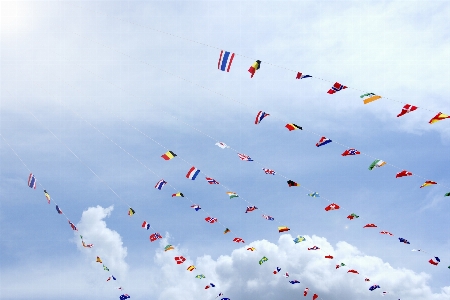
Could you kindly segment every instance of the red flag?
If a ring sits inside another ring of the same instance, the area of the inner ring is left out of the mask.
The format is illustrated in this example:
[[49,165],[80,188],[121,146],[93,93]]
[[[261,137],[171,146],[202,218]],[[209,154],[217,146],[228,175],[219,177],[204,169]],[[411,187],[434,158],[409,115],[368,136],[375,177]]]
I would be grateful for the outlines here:
[[315,300],[319,297],[318,296],[317,294],[314,294],[312,299]]
[[413,174],[411,172],[404,170],[396,174],[396,178],[397,178],[408,176],[412,176]]
[[181,264],[185,262],[186,259],[182,256],[176,256],[178,257],[174,257],[174,261],[175,260],[177,264]]
[[429,263],[433,265],[438,265],[438,262],[435,262],[432,258],[431,260],[430,258]]
[[346,272],[349,273],[359,274],[359,272],[353,269],[351,269]]
[[335,258],[334,257],[330,255],[326,255],[328,256],[325,256],[325,258],[331,259]]
[[343,89],[345,89],[348,87],[346,86],[345,86],[337,82],[329,89],[330,90],[326,93],[331,94],[333,94]]
[[304,296],[306,296],[309,290],[309,288],[305,288],[304,292]]
[[363,228],[372,228],[377,227],[375,224],[371,223],[370,224],[366,224]]
[[236,237],[236,238],[233,239],[233,241],[237,243],[242,242],[240,243],[245,243],[245,241],[241,238]]
[[339,209],[340,207],[340,206],[334,203],[331,204],[326,207],[325,208],[326,211],[335,210]]
[[344,151],[341,155],[344,156],[354,155],[358,155],[361,153],[357,150],[352,148],[350,149],[348,149]]
[[388,235],[393,236],[393,234],[387,231],[382,231],[379,233]]
[[406,104],[402,109],[401,113],[396,116],[399,117],[411,112],[417,109],[418,107],[408,104]]

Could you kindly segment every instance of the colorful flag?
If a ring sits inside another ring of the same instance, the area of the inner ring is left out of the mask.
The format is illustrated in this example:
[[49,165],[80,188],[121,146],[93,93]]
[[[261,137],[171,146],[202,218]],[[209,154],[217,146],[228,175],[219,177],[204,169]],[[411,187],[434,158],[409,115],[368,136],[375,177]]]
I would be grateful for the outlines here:
[[399,240],[399,242],[407,244],[409,244],[411,243],[407,240],[403,238],[398,238]]
[[274,219],[274,218],[268,215],[264,215],[264,214],[261,216],[267,220],[269,220],[273,221]]
[[284,226],[279,226],[278,229],[279,233],[289,231],[290,229],[288,227]]
[[320,195],[316,192],[314,192],[310,194],[306,194],[309,196],[314,197],[320,197]]
[[266,175],[267,174],[275,175],[277,173],[275,171],[270,169],[262,168]]
[[57,206],[59,205],[56,205],[56,210],[58,213],[59,214],[63,214],[62,210],[59,210],[61,209]]
[[258,60],[256,62],[252,64],[248,71],[249,72],[251,73],[251,77],[252,79],[255,73],[257,69],[258,71],[260,68],[261,62],[262,61]]
[[448,118],[450,118],[450,116],[447,115],[440,112],[428,122],[431,124],[432,124],[445,119]]
[[396,174],[396,178],[397,178],[408,176],[412,176],[413,174],[411,172],[404,170]]
[[380,234],[383,234],[393,236],[393,234],[387,231],[381,231]]
[[50,195],[46,192],[48,191],[44,190],[44,194],[48,202],[49,205],[50,203],[51,198]]
[[325,137],[321,137],[321,138],[317,144],[316,142],[316,147],[319,147],[327,144],[332,142],[333,141]]
[[107,277],[109,278],[105,281],[110,281],[111,279],[111,277]]
[[377,159],[373,161],[369,167],[369,170],[371,170],[375,168],[376,167],[381,167],[385,165],[387,163],[382,160],[378,159]]
[[130,298],[131,297],[127,294],[124,294],[120,296],[120,300],[125,300]]
[[364,94],[359,97],[363,99],[364,104],[368,104],[369,103],[377,100],[381,98],[381,96],[379,96],[373,93],[366,93],[368,94]]
[[33,174],[31,172],[28,179],[28,186],[31,188],[36,189],[36,180]]
[[371,223],[370,224],[366,224],[363,228],[373,228],[377,227],[375,224]]
[[304,296],[307,296],[307,294],[309,290],[309,288],[305,288],[304,292]]
[[281,271],[281,268],[279,267],[277,267],[276,270],[273,271],[273,274],[276,274]]
[[229,194],[230,199],[234,198],[235,197],[239,197],[237,193],[233,192],[227,192],[228,196]]
[[202,279],[202,278],[206,278],[205,275],[201,274],[197,275],[196,274],[195,278]]
[[270,114],[268,114],[262,111],[259,111],[255,119],[255,124],[259,124],[265,117],[270,116]]
[[326,212],[327,211],[333,210],[337,210],[341,207],[340,206],[334,203],[331,204],[325,207]]
[[184,197],[183,193],[179,192],[171,195],[173,196],[171,197]]
[[161,190],[163,187],[167,182],[165,182],[162,178],[160,181],[159,180],[155,186],[155,188],[158,188],[156,189]]
[[164,160],[170,160],[177,156],[174,152],[170,151],[167,152],[161,156]]
[[196,168],[194,166],[192,167],[191,168],[186,175],[186,178],[193,180],[195,180],[198,175],[200,172],[200,170]]
[[253,251],[252,252],[256,250],[254,247],[250,247],[246,249],[249,251]]
[[170,245],[165,246],[164,251],[166,252],[172,250],[174,250],[174,247],[173,246],[169,244]]
[[261,265],[265,262],[268,261],[268,258],[264,256],[263,258],[259,260],[259,264]]
[[201,209],[202,208],[198,205],[194,204],[195,205],[191,205],[191,208],[193,208],[197,211]]
[[421,188],[431,185],[436,185],[437,183],[433,181],[424,181],[426,182],[419,187]]
[[231,53],[227,51],[221,50],[221,51],[218,63],[218,69],[224,71],[229,72],[231,65],[235,55],[234,53]]
[[174,257],[174,261],[175,260],[177,264],[181,264],[185,262],[186,260],[187,259],[182,256],[176,256],[178,257]]
[[103,264],[103,268],[105,271],[109,271],[109,268],[104,265]]
[[308,250],[319,250],[320,248],[316,246],[311,247],[313,248],[308,248]]
[[151,227],[151,225],[145,221],[144,221],[141,226],[142,228],[146,228],[148,231]]
[[299,184],[291,180],[288,180],[287,182],[289,187],[296,186],[301,186]]
[[361,153],[357,150],[352,148],[353,149],[348,149],[344,151],[341,155],[343,156],[356,155],[360,154]]
[[102,261],[100,257],[98,256],[97,255],[96,262],[101,263],[102,263]]
[[187,270],[192,272],[195,268],[196,269],[194,265],[192,265],[188,267]]
[[224,231],[224,234],[228,234],[226,233],[231,232],[231,229],[230,231],[227,227]]
[[353,220],[355,218],[359,218],[359,216],[353,213],[349,215],[346,217],[350,220]]
[[248,155],[244,154],[242,154],[238,153],[239,158],[244,161],[253,161]]
[[302,127],[297,125],[293,123],[288,123],[290,124],[286,124],[285,127],[290,131],[296,130],[298,129],[302,130]]
[[343,89],[345,89],[348,87],[346,86],[345,86],[337,82],[329,89],[330,90],[326,93],[331,94],[333,94]]
[[299,235],[298,237],[293,240],[295,244],[299,243],[306,240],[304,237]]
[[207,182],[210,184],[218,184],[220,183],[215,180],[215,179],[207,177],[206,178]]
[[241,238],[236,237],[236,238],[233,239],[233,242],[240,243],[245,243],[245,241]]
[[207,222],[212,224],[216,222],[217,222],[217,218],[207,217],[206,216],[205,221],[207,221]]
[[151,234],[150,237],[149,236],[151,242],[153,242],[157,240],[158,239],[162,239],[163,237],[158,233],[153,233],[155,234]]
[[228,148],[230,147],[226,145],[226,144],[222,142],[218,142],[214,145],[216,145],[222,149]]
[[437,266],[438,264],[438,262],[437,262],[432,259],[430,259],[429,262],[430,264],[435,265]]
[[78,230],[74,224],[69,220],[70,221],[68,221],[71,227],[74,231],[78,231]]
[[300,79],[309,78],[313,76],[307,75],[306,74],[304,75],[300,72],[298,72],[296,76],[296,79]]
[[418,107],[408,104],[406,104],[402,109],[402,111],[396,116],[398,117],[402,116],[406,114],[416,110]]
[[135,214],[135,212],[130,206],[128,213],[129,216],[131,216]]
[[258,209],[256,206],[247,206],[245,213],[247,213],[255,210]]

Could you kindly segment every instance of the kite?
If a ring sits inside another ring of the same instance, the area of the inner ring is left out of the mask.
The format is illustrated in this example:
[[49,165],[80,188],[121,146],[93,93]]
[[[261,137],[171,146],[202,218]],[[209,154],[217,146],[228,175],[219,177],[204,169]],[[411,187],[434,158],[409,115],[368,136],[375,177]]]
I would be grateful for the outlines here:
[[135,212],[130,206],[128,213],[129,216],[131,216],[135,214]]
[[375,224],[371,223],[370,224],[366,224],[363,228],[373,228],[377,227]]
[[306,240],[304,237],[299,235],[298,237],[293,240],[295,244],[299,243]]
[[375,159],[369,167],[369,170],[373,170],[376,167],[381,167],[385,165],[387,163],[382,160],[376,159],[376,161]]
[[202,279],[202,278],[206,278],[205,275],[201,274],[197,275],[196,274],[195,278]]
[[267,174],[274,175],[277,173],[275,171],[270,169],[262,168],[266,175]]
[[183,193],[179,192],[171,195],[173,196],[171,197],[184,197]]
[[158,188],[156,189],[161,190],[163,187],[167,182],[165,182],[162,178],[160,181],[159,180],[155,186],[155,188]]
[[341,155],[344,156],[354,155],[358,155],[361,153],[357,150],[352,148],[350,149],[348,149],[344,151]]
[[96,262],[101,263],[102,263],[102,261],[100,257],[98,256],[97,255]]
[[274,218],[268,215],[264,215],[264,214],[261,216],[267,220],[269,220],[273,221],[274,219]]
[[331,204],[325,207],[326,212],[327,211],[333,210],[337,210],[341,207],[340,206],[334,203]]
[[196,169],[194,166],[192,167],[191,168],[186,175],[186,178],[193,180],[195,180],[197,176],[200,172],[200,170]]
[[307,195],[315,198],[316,197],[320,197],[320,195],[316,192],[311,193],[313,194],[307,194]]
[[142,228],[146,228],[148,231],[151,227],[151,225],[145,221],[144,221],[141,226]]
[[36,189],[36,180],[33,174],[31,172],[28,179],[28,186],[31,188]]
[[327,144],[332,142],[332,140],[328,139],[325,137],[321,137],[320,141],[317,144],[316,142],[316,147],[319,147]]
[[402,116],[406,114],[416,110],[418,107],[408,104],[406,104],[402,109],[402,111],[396,116],[398,117]]
[[396,174],[396,178],[404,177],[406,176],[410,176],[414,175],[412,173],[405,170],[402,171]]
[[181,264],[185,262],[186,260],[187,259],[182,256],[176,256],[178,257],[174,257],[174,261],[175,260],[177,264]]
[[252,79],[255,73],[257,69],[258,71],[260,68],[261,62],[262,61],[258,60],[256,62],[251,65],[248,71],[249,72],[251,73],[251,77]]
[[257,115],[255,120],[255,124],[259,124],[265,117],[270,116],[270,114],[268,114],[262,111],[259,111]]
[[277,267],[276,270],[273,271],[273,274],[276,274],[281,271],[281,268]]
[[204,221],[208,221],[207,222],[212,224],[216,222],[217,222],[217,218],[208,217],[204,219],[206,220]]
[[234,198],[235,197],[239,197],[237,193],[233,192],[227,192],[228,196],[229,194],[230,199]]
[[320,248],[316,246],[311,247],[313,248],[308,248],[308,250],[319,250]]
[[346,217],[350,220],[353,220],[355,218],[359,218],[359,216],[353,213],[349,215]]
[[351,269],[346,272],[349,273],[359,274],[359,272],[353,269]]
[[279,226],[278,229],[279,233],[287,231],[291,230],[287,227],[285,226]]
[[411,243],[407,240],[403,238],[398,238],[399,240],[399,242],[407,244],[409,244]]
[[370,103],[371,102],[375,101],[381,98],[381,96],[379,96],[373,93],[366,93],[368,94],[364,94],[359,97],[363,99],[363,103],[366,104]]
[[329,94],[333,94],[343,89],[345,89],[348,87],[346,86],[345,86],[337,82],[328,90],[327,94],[328,93]]
[[256,248],[252,247],[247,248],[248,251],[252,251],[252,252],[256,250]]
[[289,187],[296,186],[301,186],[299,184],[291,180],[288,180],[287,182]]
[[234,53],[231,53],[227,51],[221,50],[221,51],[218,63],[218,68],[219,70],[229,72],[231,65],[235,55]]
[[50,203],[51,198],[50,195],[46,192],[48,191],[44,190],[44,194],[48,202],[49,205]]
[[449,192],[445,194],[444,197],[446,196],[450,196],[450,192]]
[[216,145],[222,149],[228,148],[230,147],[226,145],[226,144],[222,142],[218,142],[214,145]]
[[196,269],[194,265],[192,265],[188,267],[187,270],[192,272],[195,268]]
[[261,266],[264,262],[268,261],[268,258],[264,256],[260,261],[259,259],[259,263]]
[[123,300],[128,299],[131,297],[127,294],[124,294],[120,296],[120,300]]
[[227,227],[224,231],[224,234],[228,234],[226,233],[231,232],[231,229],[230,231]]
[[325,258],[329,259],[333,259],[334,257],[330,255],[326,255],[328,256],[325,256]]
[[379,233],[388,235],[393,236],[393,234],[387,231],[382,231]]
[[236,237],[236,238],[233,239],[233,242],[240,243],[238,242],[245,243],[245,241],[241,238]]
[[207,177],[206,178],[207,182],[210,184],[218,184],[220,183],[215,180],[215,179]]
[[174,247],[173,246],[169,244],[170,245],[165,246],[164,251],[166,252],[172,250],[174,250]]
[[68,221],[68,222],[73,230],[75,231],[79,231],[78,230],[74,224],[69,220]]
[[376,289],[381,287],[378,285],[373,285],[368,289],[371,291],[375,290]]
[[153,242],[157,240],[158,239],[162,239],[163,237],[158,233],[153,233],[155,234],[151,234],[150,237],[149,236],[151,242]]
[[59,214],[63,214],[62,210],[57,206],[59,205],[56,205],[56,210],[58,213]]
[[298,129],[302,130],[302,127],[297,125],[293,123],[288,123],[290,124],[286,124],[285,127],[290,131],[296,130]]
[[293,284],[300,283],[300,281],[296,280],[291,280],[293,281],[289,281],[289,283]]
[[309,290],[309,288],[305,288],[304,292],[304,296],[307,296],[307,294]]
[[106,271],[110,271],[109,268],[104,265],[103,264],[103,269]]
[[197,211],[201,209],[202,208],[198,205],[194,204],[195,205],[191,205],[191,208],[193,208]]
[[243,161],[253,161],[248,155],[244,154],[242,154],[238,153],[239,158]]
[[247,206],[245,213],[247,213],[255,210],[258,209],[256,206],[249,206],[251,207]]
[[437,183],[433,181],[428,181],[430,180],[426,181],[425,180],[425,184],[424,182],[420,187],[421,188],[431,185],[436,185]]
[[316,294],[314,294],[312,300],[316,300],[318,297],[318,295]]
[[428,122],[431,124],[433,124],[439,121],[443,120],[447,118],[450,118],[450,116],[447,115],[440,112]]
[[161,156],[164,160],[170,160],[177,156],[174,152],[170,151],[167,152]]
[[306,75],[302,75],[301,71],[300,73],[299,71],[296,76],[296,79],[300,79],[309,78],[313,76],[308,75],[304,74]]

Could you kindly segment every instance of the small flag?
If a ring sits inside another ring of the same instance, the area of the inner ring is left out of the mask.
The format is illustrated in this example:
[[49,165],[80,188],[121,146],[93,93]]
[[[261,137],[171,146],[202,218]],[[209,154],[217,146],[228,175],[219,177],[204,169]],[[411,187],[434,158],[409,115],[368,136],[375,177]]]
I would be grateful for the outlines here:
[[201,209],[202,208],[198,205],[194,204],[195,205],[191,205],[191,208],[193,208],[197,211]]
[[159,180],[155,186],[155,188],[158,188],[156,189],[161,190],[163,187],[167,182],[165,182],[162,178],[160,181]]
[[366,93],[368,94],[364,94],[359,97],[363,99],[363,103],[366,104],[370,103],[371,102],[375,101],[381,98],[381,96],[379,96],[373,93]]
[[261,266],[264,262],[268,261],[268,258],[264,256],[260,261],[259,259],[259,263]]
[[101,263],[102,263],[102,261],[99,256],[97,256],[96,261],[96,262]]
[[192,265],[188,267],[187,270],[192,272],[195,268],[196,269],[194,265]]
[[191,166],[191,168],[186,175],[186,178],[193,180],[195,180],[198,175],[200,172],[200,170],[199,170],[193,166],[192,168]]
[[172,250],[174,250],[174,247],[173,246],[169,244],[170,245],[165,246],[164,251],[166,252]]
[[435,265],[437,266],[438,264],[438,262],[437,262],[432,259],[430,259],[429,262],[430,264]]
[[382,160],[378,159],[377,159],[373,161],[369,167],[369,170],[373,170],[376,167],[381,167],[385,165],[387,163]]
[[248,155],[244,154],[242,154],[238,153],[239,158],[244,161],[253,161]]
[[366,224],[363,228],[373,228],[377,227],[375,224],[371,223],[370,224]]
[[131,297],[127,294],[124,294],[120,296],[120,300],[125,300],[130,298]]
[[58,214],[62,214],[63,213],[61,209],[60,211],[60,207],[59,209],[58,205],[56,205],[56,212],[57,210]]
[[325,258],[329,259],[333,259],[334,257],[330,255],[326,255],[328,256],[325,256]]
[[267,174],[274,175],[277,173],[275,171],[270,169],[262,168],[266,175]]
[[447,115],[440,112],[428,122],[431,124],[432,124],[445,119],[448,118],[450,118],[450,116]]
[[246,209],[245,213],[247,213],[255,210],[258,209],[256,206],[248,206]]
[[144,221],[141,226],[142,228],[146,228],[148,231],[151,227],[151,225],[145,221]]
[[398,238],[399,240],[399,242],[407,244],[409,244],[411,243],[407,240],[403,238]]
[[207,177],[206,178],[207,182],[210,184],[218,184],[220,183],[215,180],[215,179]]
[[406,114],[416,110],[418,107],[408,104],[406,104],[402,109],[402,111],[396,116],[398,117],[402,116]]
[[348,87],[346,86],[345,86],[337,82],[329,89],[330,90],[326,93],[331,94],[333,94],[343,89],[345,89]]
[[357,150],[352,148],[353,149],[348,149],[344,151],[341,155],[343,156],[356,155],[360,154],[361,153]]
[[130,206],[128,213],[129,216],[131,216],[135,214],[135,212]]
[[349,215],[346,217],[350,220],[353,220],[355,218],[359,218],[359,216],[353,213]]
[[293,284],[300,283],[300,281],[296,280],[291,280],[293,281],[289,281],[289,283]]
[[170,151],[167,152],[161,156],[164,160],[170,160],[177,156],[174,152]]
[[78,230],[74,224],[69,220],[70,221],[68,221],[71,227],[74,231],[78,231]]
[[274,218],[268,215],[264,215],[264,214],[261,216],[267,220],[269,220],[273,221],[274,219]]
[[228,234],[226,233],[231,232],[231,229],[230,231],[227,227],[224,231],[224,234]]
[[449,192],[445,194],[444,197],[446,196],[450,196],[450,192]]
[[312,300],[316,300],[318,297],[318,295],[316,294],[314,294]]
[[273,271],[273,274],[276,274],[281,271],[281,268],[279,267],[277,267],[276,270]]
[[289,187],[296,186],[301,186],[299,184],[291,180],[288,180],[287,182]]
[[31,188],[36,189],[36,181],[35,177],[31,172],[28,179],[28,186]]
[[111,280],[111,277],[108,277],[107,281],[106,279],[107,282]]
[[325,207],[326,212],[327,211],[333,210],[337,210],[341,207],[340,206],[334,203],[331,204]]
[[325,137],[321,137],[321,138],[317,144],[316,142],[316,147],[319,147],[327,144],[332,142],[332,140],[328,139]]
[[368,289],[371,291],[375,290],[376,289],[381,287],[378,285],[373,285]]
[[349,273],[359,274],[359,272],[353,269],[351,269],[346,272]]
[[380,234],[383,234],[393,236],[393,234],[387,231],[381,231]]
[[307,296],[307,294],[309,290],[309,288],[305,288],[304,292],[304,296]]
[[366,283],[367,282],[370,282],[370,279],[369,278],[365,278]]
[[288,123],[290,124],[286,124],[285,126],[289,131],[298,130],[296,129],[302,130],[302,127],[297,125],[293,123]]
[[265,117],[270,116],[270,114],[268,114],[262,111],[259,111],[256,116],[255,120],[255,124],[259,124]]
[[233,239],[233,242],[240,243],[245,243],[245,241],[241,238],[236,237],[236,238]]
[[288,227],[284,226],[279,226],[278,229],[279,233],[289,231],[290,229]]
[[104,265],[103,264],[103,268],[105,271],[109,271],[109,268]]
[[196,274],[195,278],[202,279],[202,278],[206,278],[205,275],[201,274],[197,275]]
[[253,251],[252,252],[256,250],[254,247],[250,247],[246,249],[249,251]]
[[230,199],[234,198],[235,197],[239,197],[237,193],[233,192],[227,192],[228,196],[229,194]]
[[171,197],[184,197],[183,193],[179,192],[171,195],[173,196]]
[[231,65],[235,55],[234,53],[231,53],[227,51],[221,50],[221,51],[218,63],[218,68],[219,70],[229,72]]
[[308,248],[308,250],[320,250],[320,248],[316,246],[311,247],[313,248]]
[[408,176],[412,176],[413,174],[411,172],[404,170],[396,174],[396,178],[397,178]]
[[112,275],[112,279],[115,280],[117,279]]
[[313,76],[307,75],[306,74],[304,75],[300,72],[298,72],[296,76],[296,79],[300,79],[309,78]]
[[436,185],[437,183],[433,181],[426,181],[425,183],[420,186],[420,188],[421,188],[431,185]]
[[304,237],[299,235],[298,237],[293,240],[295,244],[299,243],[306,240]]
[[48,191],[44,190],[44,194],[48,202],[49,205],[50,203],[51,198],[50,195],[46,192]]
[[226,145],[226,144],[222,142],[218,142],[214,145],[216,145],[222,149],[228,148],[230,147]]
[[207,217],[206,216],[205,221],[207,221],[207,222],[212,224],[216,222],[217,222],[217,218]]
[[176,256],[178,257],[174,257],[174,261],[175,260],[177,264],[181,264],[185,262],[186,260],[187,259],[182,256]]
[[158,233],[153,233],[155,234],[151,234],[150,237],[149,236],[151,242],[153,242],[157,240],[158,239],[162,239],[162,236]]
[[307,194],[308,196],[316,198],[314,197],[320,197],[320,195],[316,192],[314,192],[310,194]]
[[260,68],[261,62],[262,61],[258,60],[256,62],[252,64],[248,71],[249,72],[251,73],[251,77],[252,79],[255,73],[257,69],[258,71]]

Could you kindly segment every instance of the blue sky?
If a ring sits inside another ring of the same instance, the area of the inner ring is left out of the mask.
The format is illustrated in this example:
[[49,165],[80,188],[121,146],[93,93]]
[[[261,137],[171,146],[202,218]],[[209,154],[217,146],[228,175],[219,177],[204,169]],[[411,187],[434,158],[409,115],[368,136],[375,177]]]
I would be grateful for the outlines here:
[[[442,196],[450,190],[450,179],[447,172],[450,131],[447,120],[431,125],[427,123],[437,112],[450,113],[450,103],[447,98],[450,47],[446,24],[450,11],[447,2],[403,1],[380,1],[224,2],[14,2],[2,1],[1,46],[1,160],[1,288],[4,299],[77,299],[88,294],[97,299],[118,299],[120,285],[135,299],[212,299],[220,292],[232,299],[297,299],[306,286],[323,299],[374,299],[387,290],[391,299],[450,299],[449,272],[448,199]],[[8,142],[79,230],[77,234],[44,198],[41,185],[34,191],[25,186],[29,172],[4,141]],[[229,73],[216,70],[220,49],[238,53]],[[149,232],[139,227],[144,219],[165,238],[160,242],[149,243]],[[278,265],[302,284],[290,285],[284,277],[271,274]],[[371,91],[384,97],[380,100],[363,106],[360,95]],[[335,81],[351,87],[332,96],[325,93]],[[404,102],[418,106],[419,110],[397,119]],[[391,164],[373,171],[366,170],[375,156]],[[195,182],[184,177],[193,164],[203,172]],[[355,148],[368,155],[341,157],[345,148],[340,144]],[[333,266],[341,261],[362,273],[355,276]],[[247,69],[257,59],[262,61],[261,68],[251,80]],[[304,127],[303,131],[288,132],[283,126],[289,121]],[[422,176],[394,179],[401,168]],[[258,125],[253,122],[259,109],[271,114]],[[342,206],[338,211],[324,212],[328,199]],[[240,162],[234,150],[250,155],[255,162]],[[179,156],[168,162],[159,157],[169,149]],[[321,148],[314,147],[322,135],[334,142]],[[288,188],[284,176],[302,184],[299,188]],[[94,258],[99,255],[112,271],[105,272]],[[171,185],[158,190],[153,187],[162,177]],[[300,234],[307,237],[305,244],[294,244],[291,239]],[[79,234],[95,247],[87,250],[80,245]],[[297,71],[312,75],[312,79],[294,80]],[[418,189],[425,180],[434,180],[440,185]],[[426,261],[438,255],[442,263],[435,268]],[[179,267],[172,257],[182,255],[189,260]],[[207,185],[204,176],[213,177],[223,185]],[[204,220],[207,215],[218,218],[221,224],[208,224]],[[222,150],[213,144],[221,140],[233,148]],[[277,225],[291,228],[289,234],[278,234]],[[351,222],[345,218],[352,211],[362,217]],[[277,176],[264,175],[262,167],[276,170]],[[319,193],[323,198],[308,198],[308,189]],[[324,251],[311,252],[305,248],[318,244]],[[380,228],[363,230],[365,223],[376,223]],[[240,198],[228,199],[226,191],[238,192]],[[376,282],[382,289],[369,293],[368,287]],[[260,209],[244,214],[249,202]],[[394,233],[394,238],[377,234],[381,229]],[[190,201],[201,205],[202,211],[192,211]],[[118,277],[118,282],[105,282],[110,273]],[[129,218],[127,202],[138,212]],[[397,237],[407,238],[412,245],[399,244]],[[163,252],[166,244],[175,245],[176,251]],[[263,220],[262,213],[276,217],[274,222]],[[237,236],[247,241],[242,245],[230,241]],[[257,263],[264,255],[270,260],[261,266]],[[198,268],[192,273],[185,270],[192,263]],[[188,197],[171,198],[179,190]],[[194,279],[197,272],[205,274],[207,279]],[[218,287],[203,290],[210,281]],[[322,258],[327,254],[335,255],[332,261]],[[254,253],[245,249],[251,245],[258,249]],[[419,247],[429,253],[411,252]],[[233,233],[222,234],[227,226]],[[182,39],[152,29],[174,34]]]

